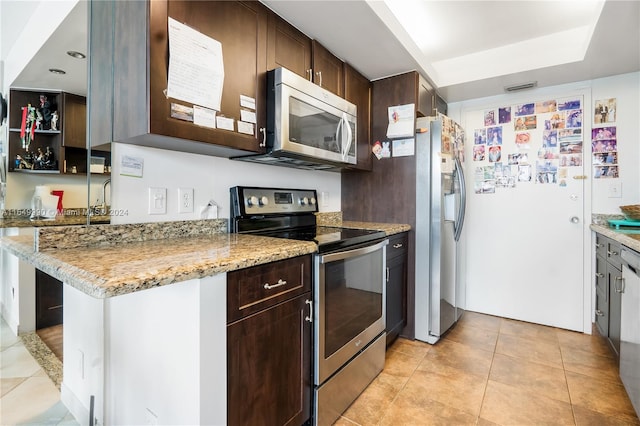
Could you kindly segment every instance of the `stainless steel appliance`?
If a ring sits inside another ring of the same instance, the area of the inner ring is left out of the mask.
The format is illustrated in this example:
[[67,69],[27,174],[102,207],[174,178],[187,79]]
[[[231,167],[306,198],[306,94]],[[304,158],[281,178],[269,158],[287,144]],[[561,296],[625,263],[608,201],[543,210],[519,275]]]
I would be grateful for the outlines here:
[[615,283],[622,288],[616,288],[621,294],[620,352],[619,357],[620,364],[619,369],[621,379],[637,414],[640,416],[640,253],[623,246],[621,253],[621,257],[623,261],[622,280],[621,284]]
[[300,168],[320,170],[339,170],[350,165],[355,165],[357,160],[357,109],[355,105],[284,68],[278,68],[267,73],[267,125],[265,137],[266,154],[235,157],[234,159]]
[[319,425],[331,425],[382,370],[385,362],[385,293],[386,247],[388,240],[383,231],[317,226],[315,214],[318,210],[315,190],[303,190],[245,187],[233,187],[231,191],[231,232],[249,233],[273,237],[314,241],[319,248],[314,257],[314,347],[312,352],[314,356],[314,422]]
[[464,304],[464,286],[457,274],[457,243],[461,235],[465,212],[465,182],[461,163],[457,154],[457,147],[461,145],[464,138],[463,129],[456,123],[444,115],[433,118],[418,118],[416,124],[417,131],[415,136],[416,174],[416,198],[415,297],[415,338],[430,343],[435,343],[462,316]]

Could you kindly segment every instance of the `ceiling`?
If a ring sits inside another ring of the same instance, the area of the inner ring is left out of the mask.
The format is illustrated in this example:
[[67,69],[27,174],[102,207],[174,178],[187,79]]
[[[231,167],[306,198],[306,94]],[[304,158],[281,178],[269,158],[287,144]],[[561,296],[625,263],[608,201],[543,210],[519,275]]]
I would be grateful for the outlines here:
[[[310,37],[315,39],[372,81],[416,69],[431,81],[447,103],[501,94],[505,93],[505,87],[535,81],[538,87],[543,87],[627,73],[640,70],[640,0],[542,1],[515,1],[355,0],[262,0],[266,5]],[[11,86],[59,89],[81,94],[86,94],[86,62],[67,57],[65,51],[86,48],[86,2],[81,0]],[[66,76],[56,76],[45,71],[52,67],[66,69]],[[397,2],[410,5],[409,13],[394,12]],[[406,17],[422,16],[416,23],[406,22]],[[408,33],[413,28],[422,34],[414,38]]]

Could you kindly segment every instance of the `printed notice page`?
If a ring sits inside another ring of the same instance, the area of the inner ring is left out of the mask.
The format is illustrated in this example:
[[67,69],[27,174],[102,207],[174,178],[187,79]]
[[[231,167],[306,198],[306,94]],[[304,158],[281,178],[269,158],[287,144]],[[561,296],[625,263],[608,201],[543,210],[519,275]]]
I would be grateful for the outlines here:
[[168,21],[169,31],[169,64],[167,90],[167,96],[176,99],[189,103],[202,106],[220,111],[221,98],[224,80],[224,67],[221,43],[169,17]]
[[392,106],[388,108],[388,120],[389,122],[386,136],[389,138],[412,137],[415,131],[414,125],[415,113],[415,104],[405,104],[407,105]]

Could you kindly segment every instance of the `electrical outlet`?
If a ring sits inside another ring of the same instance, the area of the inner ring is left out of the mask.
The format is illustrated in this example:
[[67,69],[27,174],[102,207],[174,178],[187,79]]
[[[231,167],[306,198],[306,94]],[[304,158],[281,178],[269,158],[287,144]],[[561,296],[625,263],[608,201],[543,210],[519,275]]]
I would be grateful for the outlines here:
[[151,214],[166,214],[167,210],[167,188],[159,188],[149,187],[149,197],[148,204],[149,208],[148,213]]
[[328,207],[329,203],[329,192],[325,191],[322,191],[321,194],[320,206],[324,207]]
[[178,213],[194,213],[194,188],[178,188]]
[[621,182],[617,181],[615,181],[609,183],[608,193],[608,197],[611,198],[621,198],[622,196],[622,186]]

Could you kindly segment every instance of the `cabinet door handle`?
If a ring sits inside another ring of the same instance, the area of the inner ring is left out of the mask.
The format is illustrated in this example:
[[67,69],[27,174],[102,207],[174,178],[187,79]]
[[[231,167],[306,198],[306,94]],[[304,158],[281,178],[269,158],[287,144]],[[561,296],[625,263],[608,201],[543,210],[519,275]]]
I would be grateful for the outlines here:
[[602,244],[596,243],[596,248],[600,248],[605,246]]
[[266,147],[266,127],[265,129],[264,127],[259,129],[260,133],[262,133],[262,142],[258,145],[261,147]]
[[394,244],[393,247],[393,248],[397,249],[403,247],[403,244],[401,243],[396,243],[398,244]]
[[600,273],[596,273],[595,276],[598,278],[604,278],[604,274]]
[[598,316],[604,316],[604,313],[600,310],[596,310],[595,313]]
[[304,321],[313,322],[313,302],[307,299],[304,303],[309,305],[309,316],[306,316]]
[[610,256],[617,256],[619,253],[615,251],[607,251],[607,254]]
[[306,70],[306,74],[308,75],[308,80],[311,81],[313,80],[313,72],[311,68]]
[[318,84],[321,88],[322,86],[322,73],[323,72],[320,71],[316,72],[316,74],[319,78],[319,82]]
[[273,285],[268,284],[270,283],[265,283],[264,286],[264,288],[268,290],[286,285],[287,283],[288,282],[281,279],[279,279],[277,283]]
[[386,267],[386,282],[388,283],[390,279],[390,272],[389,267]]
[[[614,289],[616,293],[624,293],[625,287],[625,281],[623,277],[617,276],[616,275],[614,282]],[[621,288],[618,288],[618,284],[616,284],[620,281],[622,283],[620,287]]]

